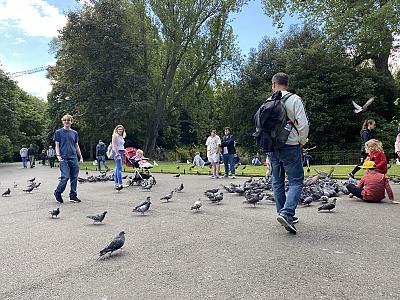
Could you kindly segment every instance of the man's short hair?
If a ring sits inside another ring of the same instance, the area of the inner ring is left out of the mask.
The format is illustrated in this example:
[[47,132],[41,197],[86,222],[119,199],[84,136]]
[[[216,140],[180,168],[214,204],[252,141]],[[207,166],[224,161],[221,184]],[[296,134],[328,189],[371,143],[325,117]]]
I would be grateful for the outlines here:
[[231,132],[231,128],[229,127],[225,127],[224,130],[229,130],[229,132]]
[[210,134],[212,131],[216,131],[216,129],[215,128],[211,128],[210,130]]
[[286,86],[288,86],[289,79],[287,74],[282,72],[277,72],[272,78],[272,82],[274,82],[279,85]]

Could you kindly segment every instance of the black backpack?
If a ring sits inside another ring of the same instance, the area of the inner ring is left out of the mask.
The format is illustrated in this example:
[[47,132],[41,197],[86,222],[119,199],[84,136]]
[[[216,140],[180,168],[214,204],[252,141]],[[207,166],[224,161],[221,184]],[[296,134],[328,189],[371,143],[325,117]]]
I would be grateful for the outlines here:
[[289,97],[293,95],[291,92],[282,97],[282,92],[278,91],[272,95],[271,99],[266,100],[260,107],[254,116],[256,131],[253,135],[256,141],[257,146],[263,149],[264,152],[272,152],[284,146],[293,127],[295,128],[293,123],[287,116],[286,110],[283,104]]

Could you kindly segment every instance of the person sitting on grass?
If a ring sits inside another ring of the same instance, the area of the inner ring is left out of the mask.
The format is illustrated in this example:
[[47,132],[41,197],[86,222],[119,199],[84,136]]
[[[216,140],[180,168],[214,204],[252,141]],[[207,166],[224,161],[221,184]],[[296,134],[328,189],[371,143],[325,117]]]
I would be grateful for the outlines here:
[[389,199],[393,204],[397,204],[400,202],[395,201],[393,193],[388,180],[385,175],[381,173],[376,170],[376,166],[374,162],[370,160],[366,160],[363,164],[361,168],[365,170],[365,175],[361,179],[357,186],[351,183],[347,185],[347,188],[350,193],[349,196],[351,198],[355,196],[366,202],[379,202],[385,198],[385,189],[387,193]]
[[201,166],[199,167],[204,168],[205,162],[201,157],[200,154],[200,152],[196,152],[193,160],[192,165],[197,166]]
[[136,154],[133,159],[137,162],[138,162],[140,168],[143,168],[148,169],[153,167],[153,165],[152,165],[148,162],[148,158],[146,158],[145,159],[143,150],[139,149],[137,149]]

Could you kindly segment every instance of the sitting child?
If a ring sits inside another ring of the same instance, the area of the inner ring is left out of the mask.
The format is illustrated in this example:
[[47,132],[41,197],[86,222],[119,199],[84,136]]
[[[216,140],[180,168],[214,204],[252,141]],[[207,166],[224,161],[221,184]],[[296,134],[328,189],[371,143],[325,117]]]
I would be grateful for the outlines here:
[[376,170],[376,166],[374,162],[370,160],[366,160],[363,164],[361,168],[365,169],[365,175],[361,179],[357,186],[351,183],[347,185],[347,188],[350,193],[349,196],[350,198],[355,196],[366,202],[379,202],[385,198],[385,190],[387,191],[388,197],[394,205],[400,203],[394,200],[393,193],[388,180],[385,175],[380,173]]
[[376,166],[376,170],[380,173],[385,174],[387,173],[388,165],[387,159],[385,153],[384,153],[382,144],[379,140],[373,139],[371,139],[365,143],[365,148],[367,155],[368,153],[368,157],[367,159],[374,162]]
[[139,165],[140,168],[146,168],[146,169],[154,167],[148,162],[148,158],[146,158],[145,159],[143,150],[139,149],[137,149],[136,154],[133,158]]

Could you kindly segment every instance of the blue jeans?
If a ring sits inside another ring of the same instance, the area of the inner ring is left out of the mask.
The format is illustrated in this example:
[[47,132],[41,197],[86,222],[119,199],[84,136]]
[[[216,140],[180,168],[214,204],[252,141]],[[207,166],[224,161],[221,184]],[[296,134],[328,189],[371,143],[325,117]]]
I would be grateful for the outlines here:
[[[299,201],[303,185],[304,177],[304,171],[302,165],[301,152],[300,145],[285,145],[277,151],[268,153],[267,154],[270,160],[272,171],[272,182],[275,201],[278,214],[286,217],[289,222],[291,222],[295,214],[295,210]],[[289,189],[286,196],[285,191],[285,173],[287,174],[289,185]]]
[[26,157],[21,157],[22,161],[23,168],[27,168],[27,164],[28,158]]
[[71,199],[71,197],[76,197],[77,195],[77,180],[79,172],[79,163],[77,158],[73,158],[75,159],[65,159],[60,161],[59,164],[60,169],[61,173],[61,178],[57,187],[55,191],[58,194],[62,194],[64,191],[66,187],[68,180],[70,180],[70,191],[69,195]]
[[122,166],[124,158],[124,150],[119,150],[120,158],[122,159],[117,159],[117,155],[118,154],[114,153],[114,160],[116,164],[116,168],[114,174],[114,178],[115,184],[123,185],[122,184]]
[[105,169],[109,169],[108,168],[106,164],[106,160],[104,155],[102,156],[97,156],[96,160],[97,159],[98,170],[101,171],[101,165],[100,163],[102,162],[105,168]]
[[234,176],[235,176],[234,158],[234,155],[232,154],[224,154],[223,156],[223,160],[225,172],[225,176],[228,176],[229,174],[229,169],[230,167],[231,175]]

